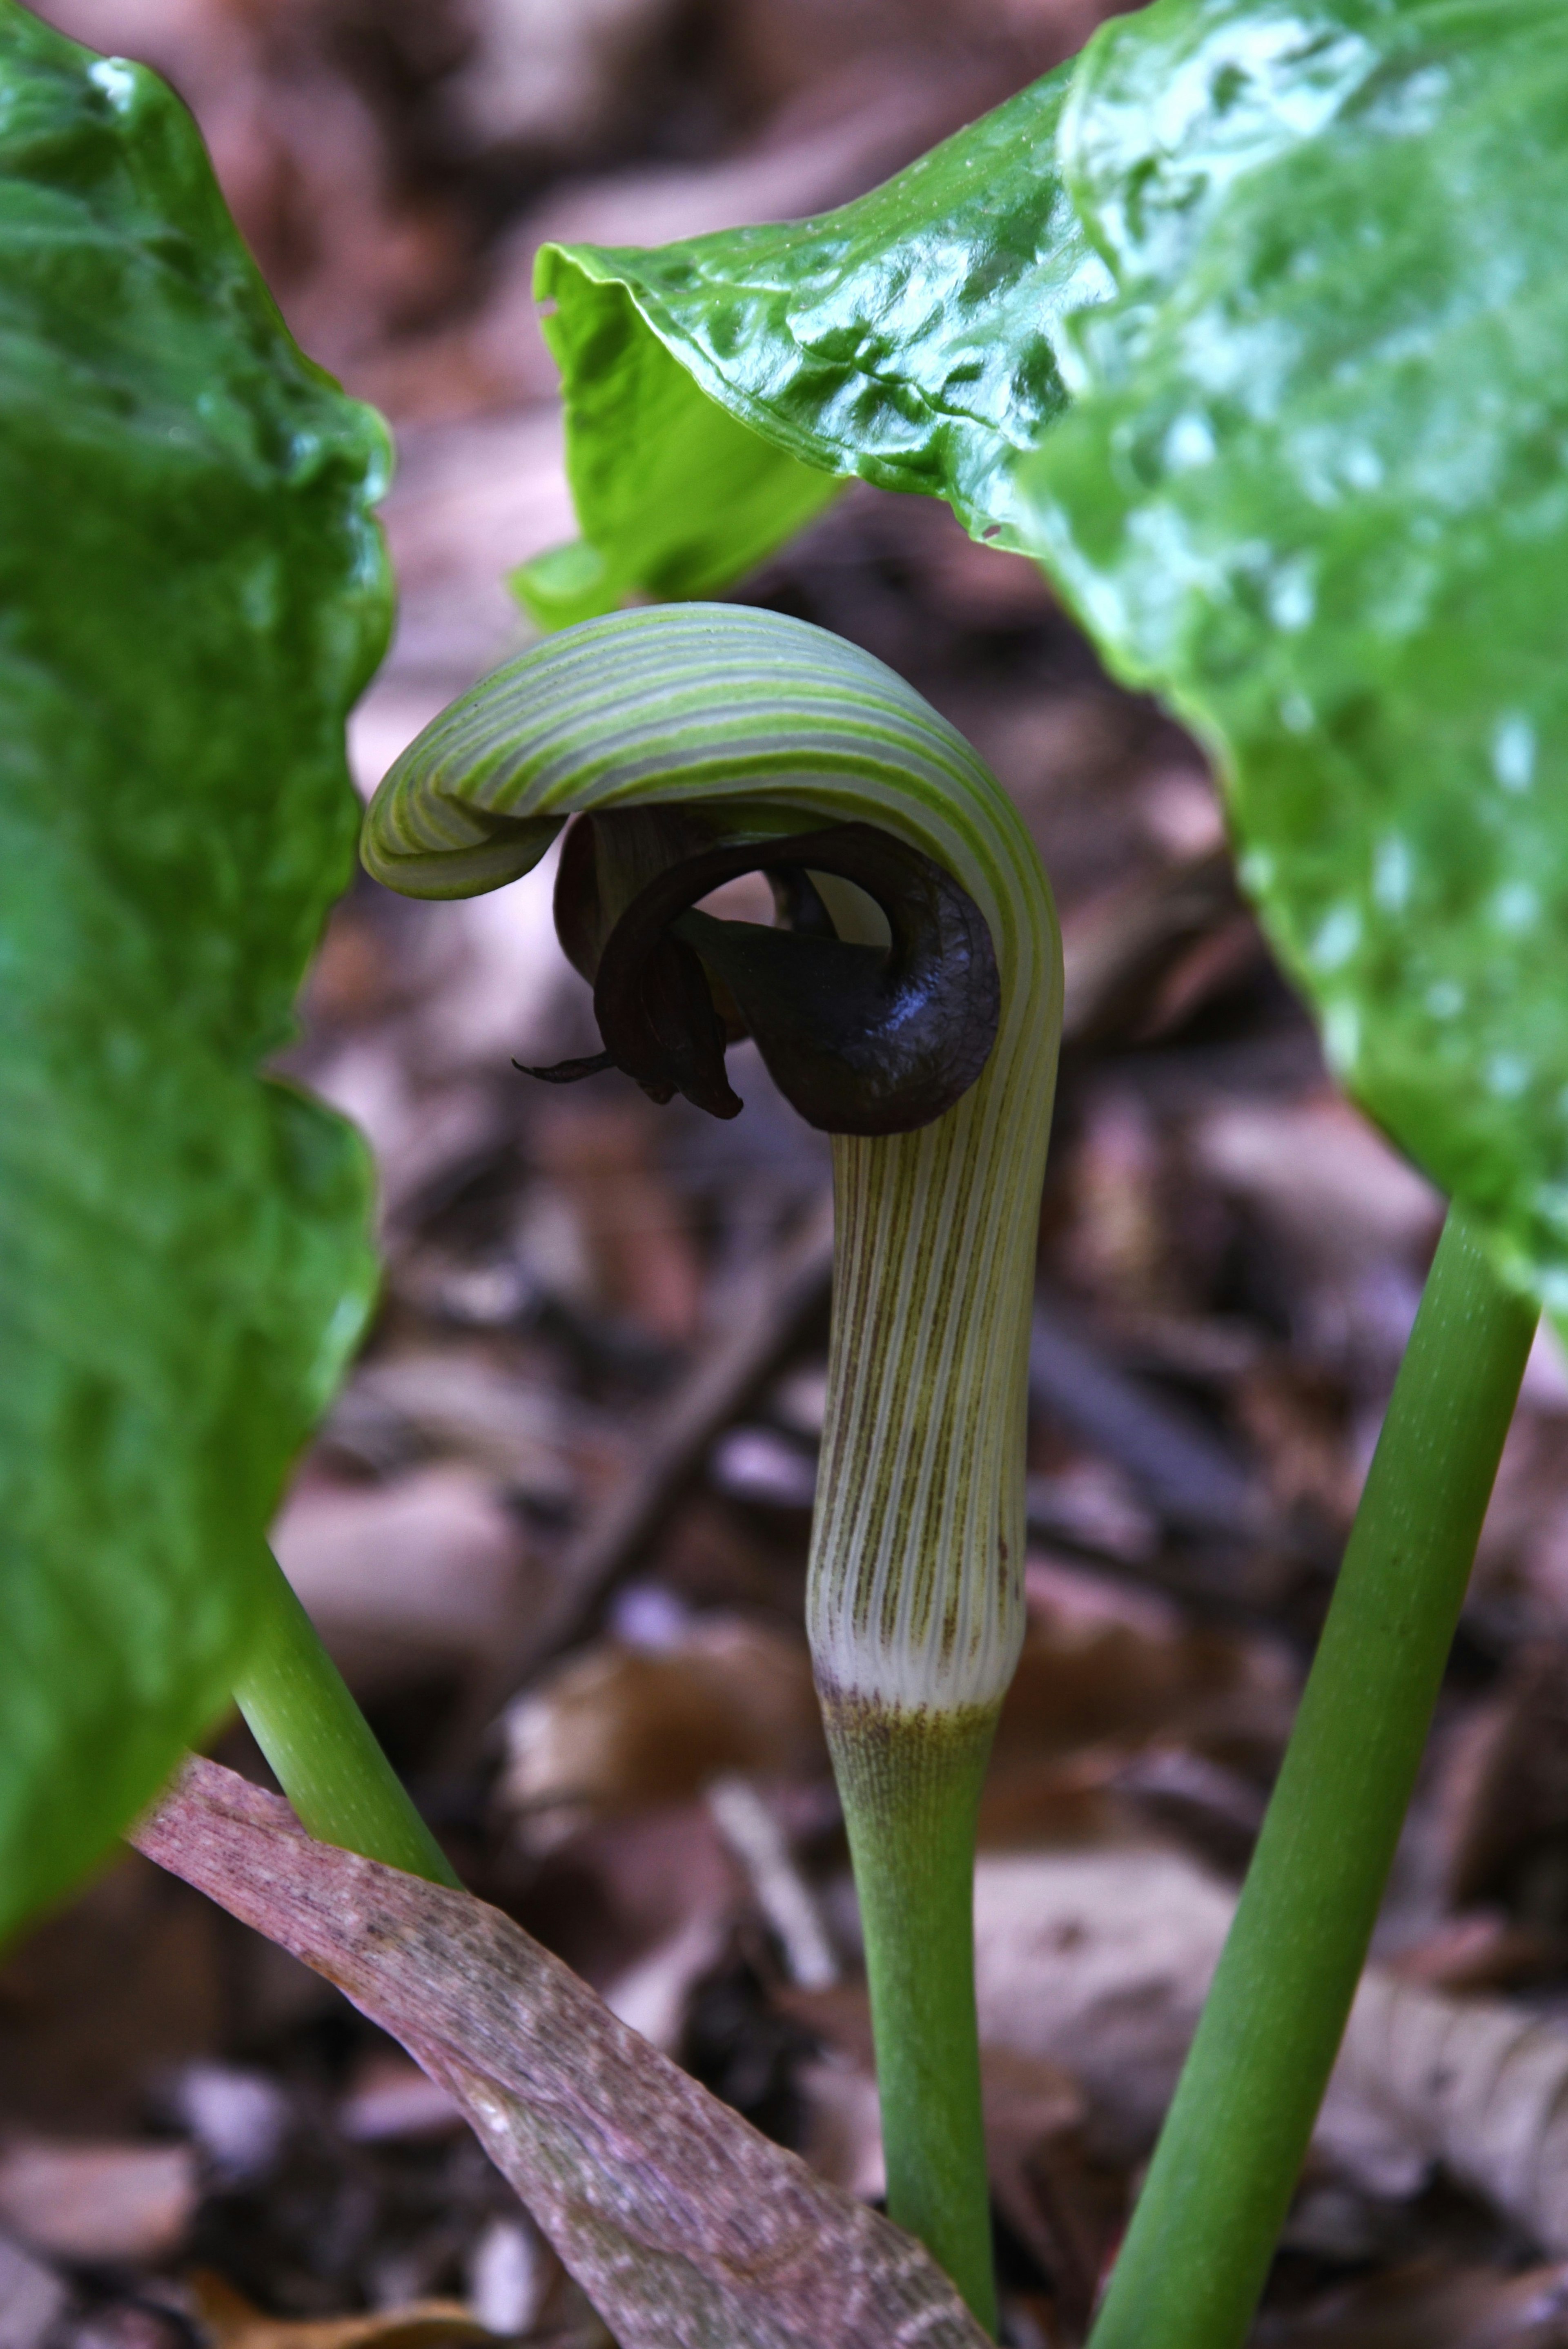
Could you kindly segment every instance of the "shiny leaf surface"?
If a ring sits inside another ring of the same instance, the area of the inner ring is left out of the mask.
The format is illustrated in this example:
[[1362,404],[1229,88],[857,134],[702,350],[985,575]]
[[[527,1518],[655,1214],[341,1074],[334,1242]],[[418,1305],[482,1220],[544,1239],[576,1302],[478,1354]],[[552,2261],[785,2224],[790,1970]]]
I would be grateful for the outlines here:
[[822,472],[948,497],[971,531],[1007,547],[1020,543],[1011,460],[1037,440],[1066,402],[1059,364],[1062,316],[1109,290],[1104,264],[1088,243],[1053,166],[1054,140],[1068,76],[1063,67],[1006,102],[863,198],[808,222],[722,233],[652,251],[548,246],[541,256],[536,291],[554,309],[544,327],[563,372],[569,470],[585,543],[526,565],[518,587],[536,617],[552,626],[612,608],[629,586],[671,600],[709,595],[738,577],[791,533],[832,492]]
[[1484,1216],[1506,1266],[1561,1309],[1568,1301],[1568,671],[1563,652],[1568,593],[1568,16],[1545,0],[1166,0],[1105,28],[1087,54],[1061,132],[1068,183],[1121,289],[1076,332],[1075,407],[1021,476],[1037,508],[1037,544],[1123,676],[1160,690],[1213,748],[1228,779],[1243,872],[1289,966],[1320,1011],[1332,1062],[1351,1091],[1438,1180]]
[[370,1294],[366,1166],[356,1137],[316,1105],[255,1070],[291,1033],[291,999],[327,904],[349,873],[356,811],[344,764],[343,717],[385,640],[389,600],[379,536],[366,512],[386,465],[382,431],[294,350],[223,209],[193,124],[168,89],[139,67],[94,57],[0,0],[0,1927],[63,1889],[145,1800],[223,1702],[250,1637],[256,1554],[287,1463],[327,1394]]

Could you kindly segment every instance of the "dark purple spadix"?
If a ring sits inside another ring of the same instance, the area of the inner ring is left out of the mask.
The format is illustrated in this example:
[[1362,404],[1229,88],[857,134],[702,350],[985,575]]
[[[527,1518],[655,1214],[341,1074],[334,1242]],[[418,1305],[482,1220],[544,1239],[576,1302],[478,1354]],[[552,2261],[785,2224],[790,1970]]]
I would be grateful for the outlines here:
[[[725,1073],[725,1046],[749,1032],[780,1090],[810,1124],[829,1132],[881,1135],[914,1129],[944,1114],[978,1078],[997,1033],[1000,985],[989,928],[973,899],[937,862],[879,827],[857,822],[761,842],[714,843],[685,811],[649,809],[578,819],[565,842],[555,900],[557,929],[573,961],[591,979],[605,1054],[528,1072],[565,1082],[614,1064],[662,1102],[678,1092],[715,1115],[735,1116],[741,1105]],[[836,936],[812,873],[851,881],[882,908],[892,936],[886,948],[848,942]],[[697,901],[731,878],[760,870],[773,885],[779,926],[719,920],[697,909]]]

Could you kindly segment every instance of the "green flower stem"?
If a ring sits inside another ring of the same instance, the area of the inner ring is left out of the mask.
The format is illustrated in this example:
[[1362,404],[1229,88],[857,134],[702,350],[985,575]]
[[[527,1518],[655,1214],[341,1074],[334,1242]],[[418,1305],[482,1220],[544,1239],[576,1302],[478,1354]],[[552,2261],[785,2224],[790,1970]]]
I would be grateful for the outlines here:
[[[1024,1632],[1021,1580],[1026,1356],[1040,1181],[1052,1071],[1022,1030],[1014,1067],[996,1055],[970,1093],[936,1123],[904,1136],[835,1139],[836,1266],[827,1405],[807,1598],[807,1625],[850,1838],[863,1921],[892,2216],[927,2243],[983,2324],[995,2325],[995,2302],[974,1990],[973,1879],[975,1811],[991,1735]],[[1055,1039],[1043,988],[1047,1053]]]
[[243,1674],[234,1687],[235,1701],[302,1824],[315,1837],[438,1884],[460,1889],[460,1882],[409,1798],[293,1588],[268,1550],[264,1624]]
[[1091,2340],[1090,2349],[1237,2349],[1252,2320],[1342,2034],[1416,1775],[1538,1316],[1503,1285],[1458,1213],[1450,1211],[1386,1419],[1284,1765],[1205,2010]]
[[[1002,999],[996,1039],[982,1074],[945,1113],[914,1131],[834,1134],[835,1271],[829,1389],[807,1600],[807,1627],[841,1778],[864,1913],[892,2209],[948,2269],[979,2316],[994,2311],[978,2101],[971,1915],[974,1814],[985,1742],[1022,1643],[1026,1353],[1038,1213],[1061,1020],[1061,949],[1047,882],[1017,812],[975,752],[910,687],[853,647],[779,616],[738,606],[679,605],[584,623],[520,657],[443,712],[389,770],[368,812],[362,855],[376,877],[413,895],[459,896],[501,885],[531,869],[567,815],[679,807],[717,840],[757,843],[840,822],[873,824],[936,861],[969,893],[991,932]],[[855,936],[854,895],[820,879],[841,938]]]
[[900,1713],[827,1699],[824,1713],[851,1843],[864,1939],[887,2168],[889,2216],[927,2245],[983,2325],[995,2332],[996,2313],[975,2004],[973,1884],[976,1807],[995,1723],[994,1707],[943,1716]]

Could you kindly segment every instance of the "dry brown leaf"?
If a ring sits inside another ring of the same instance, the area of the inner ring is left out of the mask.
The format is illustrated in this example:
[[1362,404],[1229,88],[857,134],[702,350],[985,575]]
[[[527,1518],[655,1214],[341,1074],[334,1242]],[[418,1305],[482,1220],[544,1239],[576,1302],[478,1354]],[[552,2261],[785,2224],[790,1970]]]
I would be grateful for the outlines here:
[[395,2143],[449,2133],[464,2126],[463,2116],[448,2093],[408,2059],[395,2051],[376,2048],[357,2064],[348,2089],[336,2105],[336,2126],[347,2142],[357,2144]]
[[583,1983],[511,1921],[470,1896],[429,1885],[308,1838],[285,1805],[210,1762],[192,1760],[136,1833],[138,1847],[327,1976],[446,2087],[626,2349],[979,2349],[985,2337],[920,2245],[820,2179],[627,2030]]
[[1568,1642],[1558,1637],[1530,1643],[1514,1655],[1496,1692],[1471,1714],[1449,1765],[1442,1802],[1449,1852],[1445,1872],[1449,1897],[1456,1906],[1497,1899],[1537,1927],[1560,1931],[1568,1921],[1568,1887],[1563,1880],[1563,1834],[1568,1826]]
[[561,1598],[538,1623],[532,1641],[505,1660],[497,1698],[520,1687],[540,1662],[582,1634],[600,1600],[660,1534],[669,1532],[672,1508],[685,1494],[717,1441],[779,1368],[794,1340],[822,1314],[830,1295],[833,1250],[831,1196],[821,1195],[799,1224],[726,1286],[713,1336],[642,1426],[638,1464],[592,1513],[557,1566]]
[[508,2216],[490,2216],[469,2251],[465,2263],[467,2298],[473,2313],[490,2332],[510,2337],[531,2334],[540,2323],[562,2278],[559,2261],[525,2211],[520,2208]]
[[478,1670],[525,1607],[532,1577],[521,1529],[488,1478],[465,1466],[449,1464],[421,1469],[383,1485],[336,1485],[315,1478],[298,1484],[273,1528],[277,1558],[355,1688],[371,1693],[434,1674],[462,1677]]
[[217,2274],[199,2270],[189,2280],[200,2320],[217,2349],[441,2349],[441,2344],[479,2342],[492,2337],[461,2302],[420,2301],[399,2308],[325,2319],[291,2320],[273,2318],[260,2312]]
[[645,2040],[665,2054],[676,2054],[684,2038],[694,1990],[721,1960],[730,1930],[729,1911],[698,1903],[681,1925],[607,1984],[603,1994],[611,2012]]
[[703,1302],[703,1268],[686,1207],[659,1165],[660,1131],[651,1102],[635,1094],[600,1102],[549,1102],[538,1116],[534,1143],[537,1163],[574,1219],[593,1274],[596,1306],[627,1318],[666,1343],[686,1344],[697,1332]]
[[1550,2252],[1568,2253],[1568,2028],[1502,2001],[1460,2000],[1370,1969],[1358,1992],[1336,2077],[1347,2092],[1393,2117],[1416,2147],[1521,2225]]
[[1429,1988],[1463,1994],[1505,1990],[1562,1971],[1563,1951],[1561,1942],[1513,1923],[1501,1909],[1488,1907],[1463,1910],[1446,1919],[1418,1940],[1403,1945],[1390,1961],[1390,1970],[1402,1979]]
[[1319,1277],[1339,1278],[1392,1257],[1415,1260],[1429,1244],[1440,1223],[1443,1202],[1423,1177],[1338,1092],[1327,1091],[1288,1105],[1275,1102],[1227,1100],[1212,1109],[1193,1129],[1191,1146],[1198,1164],[1227,1191],[1248,1205]]
[[[1173,2085],[1234,1908],[1229,1891],[1172,1852],[1121,1850],[982,1858],[976,1873],[977,1987],[983,2039],[1067,2064],[1088,2091],[1097,2117],[1126,2151],[1150,2142]],[[1398,2197],[1417,2191],[1437,2162],[1554,2254],[1568,2251],[1568,2026],[1503,2002],[1450,1997],[1379,1968],[1368,1968],[1359,1988],[1314,2141],[1320,2157],[1373,2195]]]
[[1489,2269],[1458,2267],[1432,2260],[1395,2271],[1335,2293],[1304,2314],[1264,2318],[1253,2337],[1254,2349],[1562,2349],[1568,2337],[1568,2271],[1562,2267],[1535,2268],[1511,2277]]
[[381,1235],[393,1245],[405,1244],[408,1226],[417,1226],[423,1207],[441,1188],[500,1144],[502,1134],[495,1090],[468,1070],[455,1070],[440,1078],[412,1068],[397,1030],[386,1022],[347,1035],[313,1060],[309,1074],[314,1092],[362,1126],[377,1160]]
[[586,1412],[573,1412],[552,1389],[504,1370],[483,1345],[447,1343],[387,1350],[359,1366],[325,1428],[325,1446],[386,1473],[432,1453],[455,1456],[490,1474],[510,1494],[523,1494],[557,1511],[570,1508],[576,1497],[570,1447],[580,1428],[596,1424]]
[[199,2193],[195,2160],[189,2146],[104,2142],[69,2143],[18,2137],[0,2150],[0,2221],[35,2249],[66,2259],[91,2261],[157,2260],[177,2249],[194,2213]]
[[667,1976],[675,1950],[698,1917],[716,1921],[721,1930],[744,1899],[745,1884],[704,1803],[697,1800],[590,1822],[562,1840],[541,1861],[528,1861],[528,1914],[538,1920],[539,1936],[644,2036],[655,2037],[644,2021],[621,2008],[621,1988],[648,1962]]
[[534,1841],[546,1840],[583,1814],[614,1814],[695,1795],[715,1775],[734,1770],[779,1775],[820,1774],[826,1766],[808,1651],[802,1640],[735,1618],[710,1617],[695,1623],[673,1646],[656,1651],[608,1641],[577,1655],[532,1689],[505,1715],[506,1766],[498,1793],[508,1808],[535,1819]]
[[1196,1735],[1268,1746],[1284,1742],[1295,1693],[1292,1675],[1281,1654],[1225,1630],[1190,1627],[1177,1609],[1152,1594],[1138,1592],[1129,1603],[1105,1579],[1031,1559],[1028,1570],[1028,1630],[1016,1680],[1008,1692],[997,1733],[997,1755],[1002,1764],[1028,1754],[1067,1753],[1108,1740]]
[[[1234,1909],[1231,1890],[1173,1851],[1126,1848],[982,1857],[975,1874],[976,1980],[983,2041],[1063,2064],[1082,2083],[1089,2096],[1098,2143],[1124,2159],[1148,2149],[1168,2103]],[[1319,2122],[1316,2148],[1338,2170],[1374,2193],[1398,2196],[1415,2190],[1429,2173],[1431,2158],[1397,2115],[1368,2095],[1364,2082],[1346,2089],[1336,2074]]]
[[861,2201],[876,2201],[886,2195],[886,2177],[878,2090],[872,2073],[831,2055],[804,2059],[794,2069],[792,2085],[803,2106],[803,2153],[813,2169]]
[[98,2138],[129,2134],[142,2113],[148,2076],[218,2053],[225,2021],[222,1920],[133,1854],[128,1853],[66,1908],[39,1923],[0,1967],[0,2070],[6,2120],[15,2127]]
[[67,2286],[49,2266],[29,2256],[22,2248],[0,2237],[0,2349],[40,2349],[66,2312],[68,2296]]
[[[1088,1094],[1071,1162],[1074,1271],[1084,1286],[1116,1306],[1177,1309],[1184,1301],[1174,1271],[1171,1248],[1168,1148],[1142,1092],[1103,1082]],[[1166,873],[1152,885],[1135,882],[1116,892],[1109,918],[1097,907],[1082,908],[1073,926],[1072,991],[1065,998],[1064,1031],[1078,1040],[1099,1041],[1107,1030],[1146,1017],[1150,996],[1179,952],[1234,906],[1234,883],[1227,855],[1218,850],[1201,859],[1180,890]],[[1107,936],[1103,942],[1091,925],[1097,915]]]
[[[980,1846],[988,1849],[1126,1839],[1133,1798],[1152,1802],[1163,1819],[1179,1814],[1191,1827],[1201,1812],[1226,1805],[1237,1816],[1225,1850],[1243,1857],[1261,1815],[1262,1789],[1210,1758],[1213,1754],[1264,1759],[1283,1747],[1294,1693],[1289,1666],[1262,1643],[1213,1629],[1189,1629],[1173,1608],[1146,1593],[1113,1606],[1101,1598],[1106,1583],[1036,1557],[1028,1566],[1029,1627],[1019,1665],[1003,1709],[980,1816]],[[1189,1786],[1156,1783],[1178,1775],[1174,1754],[1184,1755]],[[1150,1758],[1141,1777],[1133,1764],[1140,1754]],[[1147,1825],[1139,1824],[1134,1840],[1148,1842]]]
[[714,1780],[707,1790],[707,1806],[729,1851],[743,1868],[756,1906],[774,1934],[788,1980],[809,1989],[827,1988],[839,1980],[841,1969],[815,1896],[797,1868],[780,1820],[756,1786],[742,1775],[731,1774]]

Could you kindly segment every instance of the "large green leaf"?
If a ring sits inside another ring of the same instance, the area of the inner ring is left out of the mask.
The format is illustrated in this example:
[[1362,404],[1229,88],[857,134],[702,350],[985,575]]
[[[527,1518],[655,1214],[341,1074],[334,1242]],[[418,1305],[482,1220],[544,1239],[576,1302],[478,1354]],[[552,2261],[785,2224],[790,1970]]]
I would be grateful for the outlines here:
[[1068,182],[1120,290],[1076,330],[1074,408],[1020,475],[1037,508],[1036,543],[1122,675],[1160,689],[1213,748],[1228,781],[1243,873],[1288,963],[1321,1013],[1331,1061],[1347,1086],[1434,1176],[1488,1219],[1505,1265],[1559,1309],[1568,1304],[1568,15],[1557,0],[1163,0],[1104,29],[1086,56],[1061,131]]
[[255,1069],[290,1034],[291,999],[327,904],[349,874],[356,814],[343,761],[343,718],[384,644],[390,604],[380,537],[367,511],[387,468],[382,429],[294,350],[225,212],[192,122],[165,88],[142,68],[94,57],[0,0],[0,1926],[58,1892],[101,1849],[222,1705],[248,1640],[259,1544],[286,1464],[328,1392],[371,1292],[365,1160],[348,1127]]
[[1012,464],[1063,409],[1059,328],[1064,315],[1109,290],[1105,264],[1086,242],[1053,166],[1056,125],[1068,82],[1065,67],[1045,78],[861,200],[805,222],[727,232],[655,250],[545,247],[536,289],[554,308],[545,328],[562,370],[570,474],[585,542],[525,566],[518,589],[547,626],[611,608],[633,586],[662,598],[702,597],[726,586],[795,530],[833,492],[825,473],[947,496],[970,529],[1005,546],[1020,543]]

